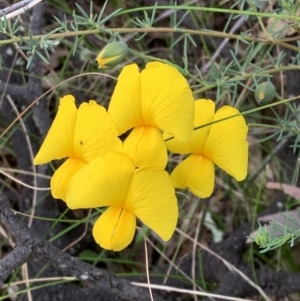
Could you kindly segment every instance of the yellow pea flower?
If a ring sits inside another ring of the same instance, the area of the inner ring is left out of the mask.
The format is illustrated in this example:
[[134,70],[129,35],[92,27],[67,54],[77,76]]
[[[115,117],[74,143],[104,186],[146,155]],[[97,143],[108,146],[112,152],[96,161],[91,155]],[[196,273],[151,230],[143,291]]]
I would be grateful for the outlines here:
[[[196,130],[194,130],[191,140],[185,143],[180,142],[176,139],[172,139],[166,142],[167,147],[172,153],[190,154],[187,158],[177,165],[171,174],[171,179],[175,187],[183,189],[187,188],[193,192],[197,196],[203,198],[208,197],[213,193],[215,175],[214,164],[228,173],[238,181],[244,180],[247,174],[248,158],[248,144],[246,139],[248,128],[242,115],[220,121]],[[207,124],[230,116],[239,114],[238,109],[228,106],[221,107],[215,114],[215,105],[213,101],[208,99],[200,99],[195,102],[195,116],[194,123],[195,127]],[[166,139],[171,135],[164,134]]]
[[194,99],[190,88],[186,80],[177,69],[169,65],[158,62],[149,62],[145,69],[139,72],[137,64],[132,64],[124,67],[120,75],[109,105],[108,111],[117,127],[118,132],[120,135],[133,128],[123,145],[123,150],[133,161],[137,167],[153,166],[161,168],[165,168],[168,159],[166,146],[163,139],[162,131],[166,132],[174,136],[180,141],[188,141],[192,135],[194,114]]
[[56,159],[69,158],[56,170],[50,182],[52,194],[54,198],[59,198],[65,201],[67,188],[70,180],[75,173],[96,157],[113,150],[120,151],[122,147],[121,142],[117,137],[117,132],[116,127],[104,108],[92,100],[88,103],[82,103],[77,110],[75,104],[75,100],[72,95],[68,95],[60,99],[60,103],[57,114],[39,151],[34,159],[34,164],[44,164]]
[[[93,229],[93,235],[97,243],[103,248],[116,251],[120,251],[129,245],[133,239],[136,227],[136,218],[138,218],[161,237],[165,241],[169,240],[175,229],[178,216],[178,208],[174,188],[169,176],[166,171],[152,167],[147,167],[136,169],[132,161],[127,155],[117,152],[111,152],[104,156],[100,156],[94,159],[80,170],[71,178],[66,196],[66,202],[69,208],[73,209],[82,208],[108,207],[95,223]],[[81,202],[84,198],[85,202]]]

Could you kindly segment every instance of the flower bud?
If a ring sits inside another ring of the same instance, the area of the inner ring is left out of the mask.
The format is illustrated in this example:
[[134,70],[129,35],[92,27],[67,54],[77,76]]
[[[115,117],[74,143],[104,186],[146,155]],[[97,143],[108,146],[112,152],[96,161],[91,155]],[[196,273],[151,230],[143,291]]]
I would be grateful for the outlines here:
[[264,105],[269,103],[272,101],[276,94],[276,89],[272,82],[267,81],[269,82],[264,82],[258,85],[257,86],[255,90],[255,98],[258,104],[260,105]]
[[128,52],[128,47],[126,43],[122,41],[118,41],[120,42],[114,42],[110,43],[104,47],[98,55],[96,59],[99,65],[99,68],[106,69],[108,69],[114,67],[120,63],[124,58]]

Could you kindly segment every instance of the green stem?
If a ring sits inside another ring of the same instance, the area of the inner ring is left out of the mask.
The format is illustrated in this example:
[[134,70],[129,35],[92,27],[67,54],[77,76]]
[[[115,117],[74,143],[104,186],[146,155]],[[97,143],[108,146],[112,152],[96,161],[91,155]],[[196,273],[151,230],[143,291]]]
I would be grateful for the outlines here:
[[[272,44],[276,45],[299,52],[300,48],[290,44],[286,43],[279,39],[272,39],[256,38],[251,36],[245,35],[238,35],[221,32],[206,30],[183,29],[179,28],[170,28],[162,27],[164,28],[154,27],[148,27],[146,28],[113,28],[108,30],[112,33],[149,33],[153,32],[166,33],[180,33],[194,35],[207,36],[212,37],[227,38],[237,40],[242,38],[244,40],[250,42],[259,43]],[[47,39],[58,39],[68,37],[86,35],[96,34],[101,33],[107,33],[107,29],[88,29],[90,30],[69,31],[62,33],[55,33],[47,37]],[[2,45],[16,43],[21,42],[23,38],[23,40],[36,40],[40,38],[44,38],[45,35],[35,35],[31,37],[27,36],[22,38],[16,37],[9,39],[0,41],[0,46]]]

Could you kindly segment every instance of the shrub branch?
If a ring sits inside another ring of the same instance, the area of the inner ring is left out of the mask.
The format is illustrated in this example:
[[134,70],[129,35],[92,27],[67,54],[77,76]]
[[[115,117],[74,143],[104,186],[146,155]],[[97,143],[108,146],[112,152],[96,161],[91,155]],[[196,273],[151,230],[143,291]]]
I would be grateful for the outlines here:
[[[75,277],[80,281],[84,281],[89,285],[95,287],[100,290],[115,294],[125,300],[149,300],[149,292],[140,288],[132,286],[129,281],[117,277],[113,274],[99,269],[77,259],[55,247],[43,238],[36,235],[34,231],[27,226],[11,209],[10,203],[5,195],[0,193],[0,222],[10,233],[16,239],[16,246],[11,252],[0,261],[0,286],[2,286],[10,274],[22,264],[29,260],[35,261],[44,259],[52,266],[56,269]],[[156,296],[156,301],[163,301],[162,297]]]

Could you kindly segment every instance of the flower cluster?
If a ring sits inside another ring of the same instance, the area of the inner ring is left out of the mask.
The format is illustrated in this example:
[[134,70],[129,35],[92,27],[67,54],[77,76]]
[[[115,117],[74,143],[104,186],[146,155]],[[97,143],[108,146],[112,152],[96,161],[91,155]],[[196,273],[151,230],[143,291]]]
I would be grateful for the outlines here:
[[[191,90],[187,82],[177,69],[166,64],[151,61],[141,73],[136,64],[125,66],[120,74],[107,111],[93,100],[76,107],[74,96],[68,95],[62,98],[54,121],[38,153],[34,159],[34,164],[43,164],[52,160],[68,158],[55,172],[50,183],[53,197],[64,201],[70,209],[107,207],[94,224],[93,235],[97,243],[104,248],[116,251],[121,250],[128,246],[133,239],[136,227],[136,217],[166,241],[170,239],[176,227],[178,215],[178,206],[174,188],[188,188],[199,197],[207,197],[212,194],[214,183],[214,163],[238,180],[243,180],[246,176],[247,171],[248,145],[246,141],[247,127],[244,119],[235,108],[226,106],[215,112],[215,104],[210,100],[200,100],[194,101]],[[174,153],[191,154],[175,168],[170,176],[165,170],[168,160],[168,150]],[[124,141],[119,140],[119,135],[130,132]]]

